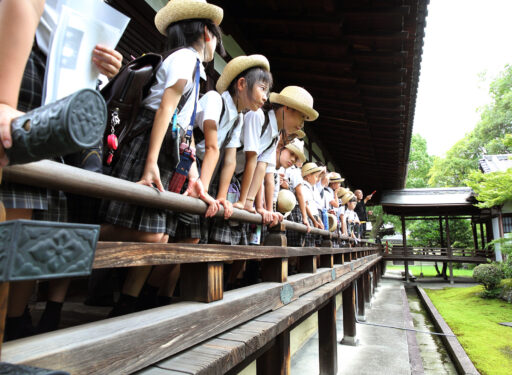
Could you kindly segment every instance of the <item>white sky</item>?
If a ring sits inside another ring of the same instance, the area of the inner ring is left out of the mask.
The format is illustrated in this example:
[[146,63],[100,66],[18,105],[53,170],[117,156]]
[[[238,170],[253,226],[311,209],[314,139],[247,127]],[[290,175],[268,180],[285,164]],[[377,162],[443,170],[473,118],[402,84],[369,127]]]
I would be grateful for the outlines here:
[[[512,64],[512,0],[429,0],[427,22],[413,130],[414,133],[418,133],[426,139],[429,154],[441,156],[476,125],[480,117],[477,109],[489,102],[488,85],[507,63]],[[478,75],[483,72],[487,72],[485,82]]]

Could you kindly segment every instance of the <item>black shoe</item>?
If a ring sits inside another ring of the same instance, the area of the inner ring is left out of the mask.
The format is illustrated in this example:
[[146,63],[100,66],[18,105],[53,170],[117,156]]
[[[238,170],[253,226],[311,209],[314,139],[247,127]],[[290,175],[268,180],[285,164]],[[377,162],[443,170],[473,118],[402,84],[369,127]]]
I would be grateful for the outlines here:
[[118,301],[108,315],[108,318],[110,318],[128,314],[138,311],[137,308],[137,298],[129,295],[121,294]]
[[34,334],[34,329],[29,309],[27,307],[24,312],[20,317],[7,317],[5,324],[4,341],[9,341],[18,339],[30,336]]

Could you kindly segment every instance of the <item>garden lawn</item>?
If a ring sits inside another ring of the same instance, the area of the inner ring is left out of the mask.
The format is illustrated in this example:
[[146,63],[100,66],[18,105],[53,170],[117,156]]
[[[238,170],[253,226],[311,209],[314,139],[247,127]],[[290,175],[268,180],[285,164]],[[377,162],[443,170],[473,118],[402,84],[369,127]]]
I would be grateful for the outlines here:
[[483,289],[482,285],[468,288],[447,288],[440,290],[424,289],[438,310],[455,334],[468,355],[480,373],[484,375],[512,375],[512,328],[499,325],[500,322],[512,322],[512,305],[500,299],[482,299],[478,295]]
[[[419,277],[422,271],[424,277],[433,277],[437,276],[437,272],[434,266],[424,266],[420,267],[418,264],[413,266],[409,266],[409,270],[414,276]],[[455,269],[454,267],[453,272],[454,277],[472,277],[473,270],[463,269]],[[399,270],[404,271],[404,265],[387,265],[385,269],[394,270]],[[439,267],[440,271],[442,268],[442,264],[440,264]],[[447,273],[449,277],[449,270],[448,268]]]

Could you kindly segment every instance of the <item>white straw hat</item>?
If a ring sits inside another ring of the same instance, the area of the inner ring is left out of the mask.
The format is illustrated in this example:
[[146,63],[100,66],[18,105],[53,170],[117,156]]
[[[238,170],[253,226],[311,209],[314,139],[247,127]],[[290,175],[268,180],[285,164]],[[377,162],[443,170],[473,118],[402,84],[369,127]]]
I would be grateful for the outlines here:
[[265,56],[261,55],[251,55],[249,56],[240,56],[236,57],[228,62],[223,71],[216,84],[216,90],[221,94],[226,91],[229,86],[234,79],[241,73],[251,68],[256,67],[260,67],[267,71],[270,71],[270,65],[268,60]]
[[339,187],[337,190],[337,194],[338,198],[340,198],[348,192],[349,192],[351,191],[343,187]]
[[294,133],[294,136],[295,134],[296,138],[301,139],[305,137],[306,135],[306,134],[303,130],[299,130]]
[[292,211],[295,206],[296,206],[297,202],[295,195],[289,190],[285,189],[283,189],[279,191],[279,192],[277,200],[277,210],[284,215]]
[[292,152],[297,156],[300,162],[305,162],[306,158],[304,154],[304,142],[296,138],[297,139],[294,139],[284,147],[288,149]]
[[337,223],[338,221],[335,215],[330,213],[328,213],[328,220],[329,230],[330,232],[334,232],[335,231],[337,227]]
[[343,182],[345,179],[341,177],[340,173],[332,172],[329,179],[329,183]]
[[270,103],[275,103],[290,107],[302,113],[306,116],[305,121],[313,121],[317,119],[319,115],[317,111],[313,109],[313,97],[304,88],[296,86],[287,86],[279,94],[275,93],[271,93],[269,99]]
[[348,192],[342,196],[341,201],[342,205],[344,205],[348,203],[355,195],[351,192]]
[[311,162],[303,165],[302,168],[301,173],[302,171],[302,177],[304,177],[310,174],[322,171],[323,169],[323,167],[319,167],[316,163],[312,162]]
[[170,0],[165,6],[158,11],[155,17],[155,26],[161,34],[166,35],[166,31],[169,25],[176,22],[189,19],[210,19],[214,24],[219,25],[223,18],[223,9],[215,5],[206,3],[206,0]]

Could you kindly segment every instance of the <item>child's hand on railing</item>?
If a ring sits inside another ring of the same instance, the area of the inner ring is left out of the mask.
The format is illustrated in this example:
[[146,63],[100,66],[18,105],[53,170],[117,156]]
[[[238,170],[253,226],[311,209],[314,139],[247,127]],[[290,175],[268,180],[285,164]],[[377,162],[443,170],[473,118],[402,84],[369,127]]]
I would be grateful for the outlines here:
[[283,221],[284,217],[281,213],[277,212],[271,212],[272,216],[273,219],[271,225],[270,223],[270,227],[276,226],[277,225],[281,222]]
[[224,198],[219,198],[221,199],[217,199],[218,203],[224,207],[224,219],[226,220],[230,218],[233,213],[233,204],[228,200]]
[[303,223],[306,227],[307,229],[307,233],[310,233],[311,229],[311,227],[308,220],[304,218],[303,219]]
[[269,211],[263,208],[259,208],[258,210],[257,208],[257,213],[258,213],[262,216],[263,224],[267,225],[273,222],[273,217],[272,212]]
[[0,163],[0,167],[5,167],[8,163],[8,159],[3,150],[12,147],[11,128],[11,121],[15,118],[23,115],[23,112],[18,111],[10,106],[6,104],[0,104]]
[[151,187],[156,187],[160,192],[164,192],[164,188],[161,181],[160,176],[159,168],[156,162],[155,163],[151,162],[146,162],[145,169],[140,181],[136,183],[144,185]]

